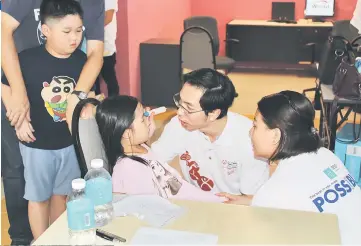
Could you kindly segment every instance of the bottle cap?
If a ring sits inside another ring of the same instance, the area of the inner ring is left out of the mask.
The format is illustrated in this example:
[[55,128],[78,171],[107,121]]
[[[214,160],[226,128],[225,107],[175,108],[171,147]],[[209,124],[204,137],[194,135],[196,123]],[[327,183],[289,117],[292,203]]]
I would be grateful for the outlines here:
[[93,159],[91,162],[91,167],[94,168],[102,168],[103,166],[103,160],[101,159]]
[[80,178],[72,180],[72,188],[77,190],[84,189],[86,184],[85,180]]

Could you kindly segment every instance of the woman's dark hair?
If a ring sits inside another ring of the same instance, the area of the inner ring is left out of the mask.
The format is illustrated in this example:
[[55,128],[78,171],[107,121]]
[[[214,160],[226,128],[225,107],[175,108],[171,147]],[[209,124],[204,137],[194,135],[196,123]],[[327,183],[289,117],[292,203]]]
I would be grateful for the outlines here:
[[261,99],[258,103],[258,111],[262,116],[265,123],[269,129],[273,129],[277,128],[281,131],[281,136],[279,145],[275,152],[269,160],[272,161],[284,159],[304,153],[313,152],[317,151],[320,147],[321,143],[320,138],[314,126],[315,111],[311,102],[304,96],[298,92],[290,91],[282,91],[282,92],[267,96]]
[[116,163],[119,158],[130,158],[134,160],[138,161],[148,166],[148,163],[144,159],[136,156],[128,156],[124,153],[124,149],[121,143],[121,139],[125,131],[130,128],[134,120],[134,115],[139,101],[135,98],[130,96],[113,96],[105,99],[101,103],[97,108],[95,117],[104,146],[108,161],[111,168],[111,172]]

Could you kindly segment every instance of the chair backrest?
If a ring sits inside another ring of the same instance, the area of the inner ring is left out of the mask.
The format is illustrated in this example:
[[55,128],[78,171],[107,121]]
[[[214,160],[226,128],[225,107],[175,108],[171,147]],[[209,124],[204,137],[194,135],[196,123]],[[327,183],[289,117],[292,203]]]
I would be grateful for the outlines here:
[[84,177],[88,170],[89,169],[91,160],[96,159],[102,159],[104,162],[104,168],[110,172],[110,169],[103,144],[95,118],[85,119],[81,119],[80,116],[82,110],[85,105],[90,103],[96,106],[100,104],[100,102],[93,98],[88,98],[90,99],[81,100],[77,105],[74,110],[72,121],[72,136],[74,144],[76,154],[81,172],[81,177]]
[[183,32],[180,39],[180,43],[181,71],[185,68],[186,69],[194,70],[202,68],[209,68],[216,69],[215,55],[213,49],[213,42],[210,33],[205,29],[201,27],[190,27]]
[[195,26],[199,26],[205,28],[211,35],[213,39],[213,47],[215,55],[217,56],[219,52],[219,41],[218,28],[217,21],[215,18],[208,16],[194,16],[188,18],[184,20],[184,30],[188,29],[190,27]]
[[[340,21],[335,21],[332,30],[331,35],[324,45],[322,50],[321,57],[319,64],[318,73],[318,77],[321,84],[326,84],[331,85],[334,79],[336,70],[342,60],[344,56],[349,57],[348,47],[350,51],[352,48],[350,44],[346,45],[347,43],[351,43],[358,35],[358,30],[351,25],[349,20],[342,20]],[[361,45],[360,44],[361,39],[355,42],[355,44]]]
[[351,42],[351,41],[359,35],[358,32],[358,31],[351,23],[350,25],[350,20],[341,20],[339,21],[335,21],[333,24],[332,32],[332,36],[341,36],[345,38]]

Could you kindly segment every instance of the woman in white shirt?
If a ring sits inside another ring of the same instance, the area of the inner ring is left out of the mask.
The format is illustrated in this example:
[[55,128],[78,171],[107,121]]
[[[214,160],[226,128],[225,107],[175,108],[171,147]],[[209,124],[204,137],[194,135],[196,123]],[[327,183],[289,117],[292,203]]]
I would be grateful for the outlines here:
[[250,131],[255,157],[268,159],[270,167],[270,179],[252,196],[243,195],[239,196],[224,193],[218,194],[228,198],[228,203],[267,207],[328,213],[332,213],[338,216],[342,244],[361,244],[361,191],[341,161],[332,152],[325,148],[320,148],[320,139],[314,125],[315,112],[310,101],[300,93],[289,91],[282,92],[265,97],[259,101],[253,127]]

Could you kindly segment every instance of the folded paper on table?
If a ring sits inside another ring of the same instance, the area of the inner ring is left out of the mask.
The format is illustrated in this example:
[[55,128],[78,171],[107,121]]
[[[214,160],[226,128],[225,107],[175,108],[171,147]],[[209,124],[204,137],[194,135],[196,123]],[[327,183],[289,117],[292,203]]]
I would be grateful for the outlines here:
[[159,196],[153,195],[129,195],[115,202],[113,201],[114,213],[116,217],[123,216],[128,216],[130,215],[135,216],[142,220],[146,221],[150,225],[156,227],[161,227],[173,221],[185,213],[185,209],[179,206],[174,204],[167,200]]

